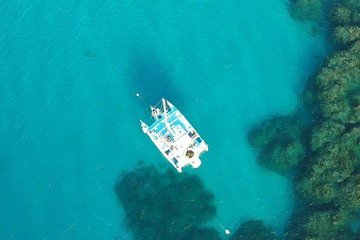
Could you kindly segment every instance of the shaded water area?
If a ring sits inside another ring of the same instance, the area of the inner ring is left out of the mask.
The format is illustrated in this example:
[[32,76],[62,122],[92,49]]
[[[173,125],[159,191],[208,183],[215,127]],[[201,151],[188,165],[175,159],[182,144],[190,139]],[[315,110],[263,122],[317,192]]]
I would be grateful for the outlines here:
[[135,169],[138,161],[154,164],[164,171],[169,165],[140,129],[139,118],[151,123],[147,105],[156,103],[162,97],[166,97],[183,112],[209,145],[209,152],[202,156],[203,164],[198,170],[186,169],[187,173],[197,175],[205,189],[213,194],[216,214],[208,225],[223,233],[221,225],[234,231],[242,223],[251,219],[261,220],[279,234],[283,232],[295,203],[292,184],[287,178],[261,167],[256,161],[257,151],[250,147],[246,136],[249,129],[263,119],[274,115],[291,113],[296,110],[305,81],[315,72],[327,53],[327,46],[321,34],[311,34],[307,26],[294,21],[289,14],[285,0],[262,1],[258,0],[182,2],[104,1],[10,1],[5,0],[0,6],[0,189],[0,239],[133,239],[123,223],[124,212],[119,205],[113,186],[123,171]]

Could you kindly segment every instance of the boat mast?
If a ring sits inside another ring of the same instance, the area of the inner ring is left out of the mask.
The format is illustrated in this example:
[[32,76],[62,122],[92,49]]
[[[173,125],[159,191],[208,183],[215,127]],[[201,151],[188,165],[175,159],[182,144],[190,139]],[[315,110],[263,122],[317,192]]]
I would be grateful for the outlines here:
[[166,102],[164,98],[162,98],[162,102],[165,119],[167,117],[166,112],[167,111]]

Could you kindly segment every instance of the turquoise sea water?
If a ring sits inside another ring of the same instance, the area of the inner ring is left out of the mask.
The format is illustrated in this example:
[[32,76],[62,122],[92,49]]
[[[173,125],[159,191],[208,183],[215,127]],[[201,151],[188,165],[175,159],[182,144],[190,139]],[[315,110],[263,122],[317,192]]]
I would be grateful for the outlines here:
[[[122,224],[122,210],[117,203],[113,188],[118,175],[124,170],[132,169],[138,161],[166,165],[165,160],[142,132],[138,120],[142,119],[150,123],[147,104],[155,103],[162,97],[166,97],[186,115],[209,145],[210,151],[203,155],[203,164],[199,170],[187,170],[201,177],[206,187],[215,194],[218,216],[210,224],[221,232],[220,224],[232,230],[236,229],[241,222],[253,218],[261,219],[280,233],[290,215],[294,201],[291,186],[287,179],[258,166],[255,161],[256,153],[247,143],[246,132],[253,124],[271,115],[291,113],[298,105],[298,96],[308,76],[322,60],[326,52],[323,38],[318,35],[311,35],[308,28],[293,21],[287,12],[285,0],[262,1],[258,0],[218,1],[160,1],[156,2],[99,0],[87,1],[32,1],[4,0],[0,8],[0,239],[132,239]],[[141,94],[141,99],[134,96],[137,92]]]

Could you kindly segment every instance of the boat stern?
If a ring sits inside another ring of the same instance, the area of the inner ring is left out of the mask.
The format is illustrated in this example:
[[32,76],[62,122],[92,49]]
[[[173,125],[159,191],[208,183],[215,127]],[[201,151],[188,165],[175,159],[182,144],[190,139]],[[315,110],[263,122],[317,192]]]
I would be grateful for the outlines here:
[[191,162],[191,166],[194,168],[199,168],[201,164],[201,160],[198,158],[196,158],[196,160],[195,158],[193,162]]

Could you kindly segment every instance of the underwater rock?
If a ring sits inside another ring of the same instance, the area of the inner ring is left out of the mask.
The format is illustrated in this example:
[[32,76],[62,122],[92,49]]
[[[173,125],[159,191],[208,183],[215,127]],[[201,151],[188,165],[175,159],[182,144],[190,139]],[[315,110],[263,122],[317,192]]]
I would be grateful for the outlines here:
[[[164,173],[160,172],[153,166],[140,166],[133,170],[122,173],[114,189],[120,204],[124,210],[125,214],[125,225],[132,231],[133,235],[136,240],[150,240],[185,239],[184,236],[188,236],[190,231],[193,232],[193,239],[201,239],[196,234],[200,236],[213,236],[208,239],[216,239],[216,231],[210,228],[201,228],[201,224],[213,218],[216,214],[216,209],[214,205],[214,197],[212,193],[204,189],[203,182],[197,177],[186,173],[180,174],[176,174],[173,170],[168,170]],[[194,229],[201,229],[201,231],[194,233]]]
[[249,131],[248,140],[251,146],[260,150],[260,153],[257,158],[258,163],[266,168],[279,174],[284,175],[297,166],[304,159],[305,153],[305,148],[302,142],[302,131],[303,127],[296,115],[292,116],[276,116],[270,119],[264,121],[257,125]]
[[251,220],[242,224],[230,238],[229,240],[273,240],[277,239],[275,233],[269,227],[265,226],[263,222],[259,220]]

